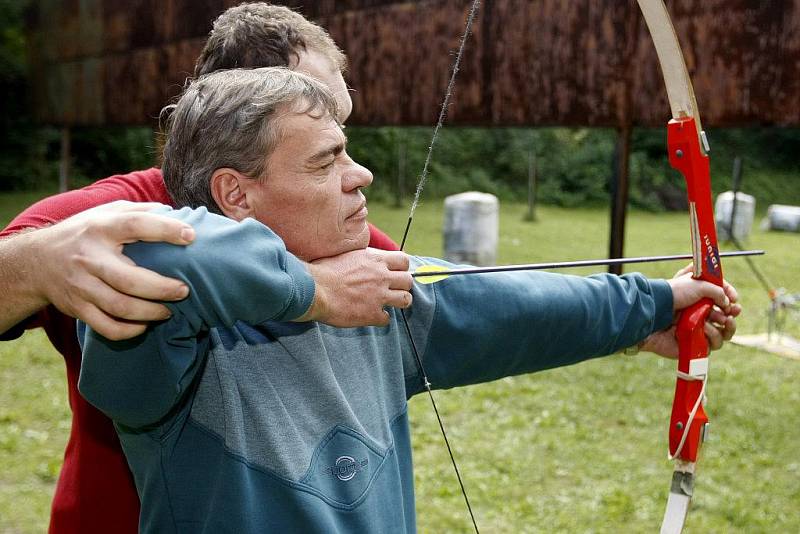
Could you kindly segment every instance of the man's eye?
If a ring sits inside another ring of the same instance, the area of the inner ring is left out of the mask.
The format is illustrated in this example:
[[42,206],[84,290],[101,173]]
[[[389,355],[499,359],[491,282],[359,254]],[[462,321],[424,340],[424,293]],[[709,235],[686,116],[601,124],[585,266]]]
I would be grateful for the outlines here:
[[327,163],[321,166],[320,168],[322,169],[326,169],[330,168],[334,165],[335,161],[335,159],[332,159]]

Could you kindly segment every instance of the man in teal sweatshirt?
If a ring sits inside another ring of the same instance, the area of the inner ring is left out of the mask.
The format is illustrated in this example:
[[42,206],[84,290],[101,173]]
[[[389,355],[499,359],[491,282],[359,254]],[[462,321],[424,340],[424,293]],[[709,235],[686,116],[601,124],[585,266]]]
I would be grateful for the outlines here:
[[[275,68],[218,72],[192,82],[171,114],[163,171],[170,193],[183,208],[162,212],[192,225],[198,237],[187,247],[148,243],[130,244],[124,252],[138,264],[184,281],[191,287],[187,300],[168,304],[173,316],[135,339],[113,342],[84,327],[80,331],[85,354],[79,387],[86,398],[114,420],[142,500],[142,532],[415,532],[415,510],[407,399],[424,389],[399,312],[390,308],[384,327],[338,328],[315,322],[314,283],[302,265],[286,251],[308,262],[367,246],[366,203],[362,190],[373,180],[370,172],[347,156],[346,139],[336,119],[336,102],[326,87],[305,75]],[[674,312],[708,296],[728,314],[736,294],[683,276],[669,281],[647,279],[641,275],[577,277],[538,272],[450,278],[432,285],[415,285],[407,318],[430,381],[437,388],[449,388],[576,363],[635,345],[671,325]],[[431,258],[411,258],[411,270],[422,263],[449,264]],[[398,279],[396,291],[406,292],[411,277]]]

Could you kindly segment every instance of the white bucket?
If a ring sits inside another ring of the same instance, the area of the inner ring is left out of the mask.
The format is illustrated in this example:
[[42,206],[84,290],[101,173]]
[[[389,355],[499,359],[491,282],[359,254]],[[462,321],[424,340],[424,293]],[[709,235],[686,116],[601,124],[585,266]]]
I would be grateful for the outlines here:
[[466,192],[447,197],[444,202],[444,258],[454,263],[464,263],[480,266],[496,265],[499,230],[499,202],[496,196],[487,193],[473,192]]
[[777,230],[795,232],[800,232],[800,207],[794,206],[774,204],[769,206],[766,219],[762,224],[766,229],[773,230]]
[[733,212],[733,207],[734,193],[731,191],[726,191],[717,196],[715,207],[715,212],[716,226],[719,239],[723,241],[730,239],[731,229],[734,237],[740,240],[745,238],[750,234],[754,220],[756,201],[753,196],[740,192],[736,192],[736,206],[733,223],[731,226],[731,216]]

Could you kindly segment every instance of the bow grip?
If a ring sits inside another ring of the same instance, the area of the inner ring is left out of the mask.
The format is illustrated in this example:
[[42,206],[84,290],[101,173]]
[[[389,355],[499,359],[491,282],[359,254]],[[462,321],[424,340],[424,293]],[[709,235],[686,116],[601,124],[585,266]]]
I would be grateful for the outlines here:
[[[703,381],[707,373],[709,348],[704,331],[705,322],[713,306],[713,300],[704,298],[682,312],[676,327],[676,335],[679,347],[678,369],[686,378],[681,376],[677,378],[669,432],[669,454],[674,455],[679,446],[692,410],[703,390]],[[703,440],[705,427],[708,419],[701,401],[690,427],[684,444],[678,457],[684,460],[692,462],[696,461],[699,450]]]

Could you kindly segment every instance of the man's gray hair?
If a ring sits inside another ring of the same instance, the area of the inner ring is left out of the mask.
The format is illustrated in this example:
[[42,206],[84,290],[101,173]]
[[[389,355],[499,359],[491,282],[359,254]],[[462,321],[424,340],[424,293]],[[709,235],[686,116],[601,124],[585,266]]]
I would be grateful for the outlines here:
[[177,207],[189,206],[193,207],[206,206],[210,212],[222,214],[211,193],[210,181],[215,169],[231,168],[253,179],[263,179],[266,173],[268,157],[280,141],[281,131],[281,117],[288,113],[307,113],[317,117],[337,118],[337,104],[331,92],[325,85],[311,77],[282,67],[270,67],[255,69],[238,69],[216,72],[202,77],[190,83],[176,104],[165,108],[162,113],[171,111],[167,123],[167,133],[162,170],[166,186]]

